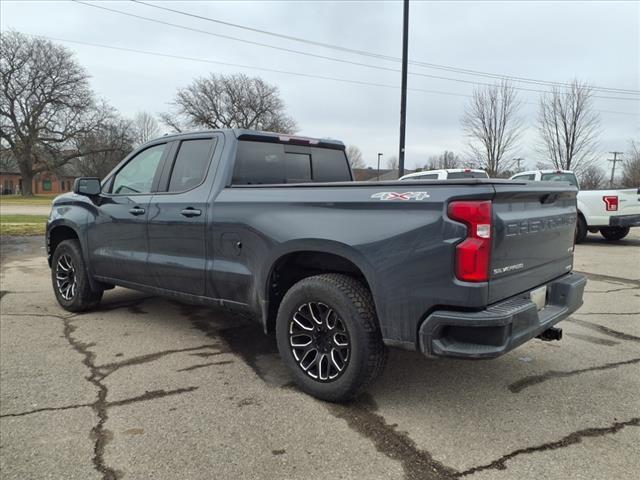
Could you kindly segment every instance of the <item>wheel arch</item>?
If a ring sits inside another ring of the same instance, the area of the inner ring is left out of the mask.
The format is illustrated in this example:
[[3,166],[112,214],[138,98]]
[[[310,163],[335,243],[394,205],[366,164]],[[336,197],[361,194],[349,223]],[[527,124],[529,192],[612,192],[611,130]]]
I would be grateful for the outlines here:
[[58,245],[64,240],[75,239],[80,242],[80,237],[76,229],[65,223],[60,223],[49,228],[47,237],[47,241],[50,255],[49,256],[49,264],[51,267],[51,259]]
[[65,219],[59,218],[49,223],[47,227],[46,238],[48,254],[48,263],[51,268],[52,261],[55,250],[60,243],[66,240],[71,240],[76,239],[79,243],[82,256],[85,264],[85,268],[89,281],[92,290],[98,290],[104,287],[99,282],[93,278],[88,253],[86,246],[85,238],[81,233],[81,229],[74,224]]
[[290,246],[285,250],[281,251],[268,263],[269,267],[264,276],[262,306],[262,321],[265,332],[274,332],[277,313],[281,300],[288,289],[302,279],[324,273],[342,273],[359,279],[372,293],[375,302],[373,270],[359,253],[349,246],[335,242],[302,242]]

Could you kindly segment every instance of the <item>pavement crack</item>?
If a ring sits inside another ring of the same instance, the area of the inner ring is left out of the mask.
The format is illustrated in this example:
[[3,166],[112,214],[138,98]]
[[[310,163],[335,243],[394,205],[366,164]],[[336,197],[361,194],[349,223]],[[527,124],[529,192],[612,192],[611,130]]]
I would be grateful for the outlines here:
[[28,411],[17,413],[1,414],[0,418],[13,417],[19,417],[33,414],[43,412],[61,411],[66,410],[88,407],[92,407],[94,404],[78,404],[76,405],[71,405],[59,407],[45,407]]
[[589,372],[613,369],[618,367],[633,364],[640,363],[640,358],[635,358],[629,360],[611,363],[582,369],[567,371],[560,371],[550,370],[540,375],[528,376],[509,385],[509,390],[513,393],[519,393],[523,390],[529,387],[546,381],[555,378],[563,378],[578,375]]
[[202,364],[198,364],[188,367],[177,370],[177,372],[183,372],[190,371],[211,366],[220,365],[224,365],[232,363],[234,363],[233,360],[227,360],[225,361],[211,362]]
[[68,318],[63,318],[64,332],[64,337],[75,351],[83,356],[83,364],[89,369],[90,374],[86,379],[98,389],[98,393],[96,401],[91,405],[98,418],[98,423],[92,428],[91,433],[94,440],[94,456],[92,460],[95,469],[102,474],[103,480],[117,480],[122,477],[122,473],[111,468],[106,465],[104,459],[104,448],[111,438],[111,434],[103,427],[108,418],[106,402],[108,391],[107,386],[102,382],[104,376],[95,365],[95,355],[90,349],[91,345],[81,342],[76,339],[72,335],[76,328]]
[[640,337],[629,334],[615,330],[609,328],[602,325],[596,324],[588,321],[577,319],[572,317],[566,320],[572,323],[575,323],[584,327],[609,336],[620,339],[629,341],[640,342]]
[[78,314],[72,313],[65,315],[56,314],[52,313],[20,313],[8,312],[2,311],[3,315],[9,316],[30,317],[47,317],[52,318],[50,317],[57,318],[63,320],[75,317]]
[[506,462],[520,455],[552,450],[563,448],[580,443],[585,438],[592,438],[617,433],[625,427],[633,426],[640,427],[640,418],[636,417],[624,422],[616,422],[608,427],[584,429],[571,433],[559,440],[536,446],[519,449],[503,456],[491,463],[471,468],[465,471],[458,473],[455,477],[462,477],[486,470],[507,470]]
[[151,362],[161,358],[165,356],[177,353],[190,352],[206,349],[217,349],[219,345],[213,344],[206,344],[197,346],[178,349],[172,349],[154,353],[138,356],[119,362],[115,362],[101,365],[97,367],[101,370],[105,370],[111,372],[121,368]]
[[363,395],[357,400],[349,404],[327,404],[327,408],[335,417],[345,420],[350,428],[373,442],[377,450],[390,458],[401,462],[407,480],[425,480],[448,479],[456,478],[458,472],[450,467],[444,465],[436,460],[426,451],[419,449],[414,442],[406,433],[395,430],[394,426],[389,425],[381,415],[375,413],[376,407],[374,400],[369,395]]
[[621,288],[606,290],[585,290],[585,293],[593,294],[608,293],[613,293],[623,291],[633,290],[637,290],[637,287],[625,287]]
[[614,316],[637,315],[640,315],[640,312],[577,312],[573,314],[576,315],[582,316],[589,315],[593,315]]
[[620,342],[590,335],[586,335],[575,333],[565,333],[569,337],[574,338],[590,343],[598,345],[609,346],[614,346],[619,344]]
[[590,279],[600,281],[611,283],[624,284],[640,286],[640,280],[630,279],[620,277],[612,276],[601,274],[596,274],[588,272],[580,271],[576,271],[574,272],[585,276]]
[[134,397],[116,401],[106,402],[106,408],[116,407],[159,398],[191,392],[196,390],[200,387],[194,386],[189,387],[170,390],[158,390],[148,391],[141,395]]
[[[108,408],[190,392],[199,388],[194,386],[172,390],[158,390],[150,391],[138,396],[122,400],[107,402],[108,388],[103,381],[106,377],[120,368],[153,361],[164,356],[181,352],[187,352],[218,347],[213,344],[208,344],[180,349],[174,349],[136,357],[122,361],[99,366],[95,364],[96,355],[91,350],[95,343],[84,343],[75,338],[73,334],[77,327],[70,322],[75,314],[65,316],[57,315],[46,315],[61,319],[63,323],[63,335],[72,348],[83,357],[82,362],[91,374],[85,379],[96,387],[98,392],[96,401],[85,406],[91,407],[96,414],[98,421],[91,430],[91,437],[94,441],[94,454],[92,461],[95,469],[102,474],[103,480],[118,480],[123,477],[123,472],[114,469],[106,465],[104,458],[104,449],[114,435],[104,427],[109,417]],[[124,305],[120,304],[118,308]]]

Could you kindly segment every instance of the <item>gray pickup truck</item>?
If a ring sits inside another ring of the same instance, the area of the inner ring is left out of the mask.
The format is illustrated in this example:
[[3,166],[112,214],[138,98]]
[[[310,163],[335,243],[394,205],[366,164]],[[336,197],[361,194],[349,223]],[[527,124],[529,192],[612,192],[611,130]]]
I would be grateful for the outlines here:
[[275,333],[281,357],[300,389],[323,400],[342,401],[357,395],[383,371],[388,346],[420,351],[427,356],[479,359],[497,357],[536,337],[547,340],[560,338],[561,330],[553,326],[581,306],[586,278],[572,272],[577,189],[565,183],[481,179],[354,182],[342,142],[243,130],[224,130],[166,136],[143,145],[122,161],[105,179],[79,178],[72,192],[55,198],[47,227],[46,240],[54,292],[62,308],[77,312],[97,306],[105,290],[117,285],[194,303],[226,307],[255,317],[267,333]]

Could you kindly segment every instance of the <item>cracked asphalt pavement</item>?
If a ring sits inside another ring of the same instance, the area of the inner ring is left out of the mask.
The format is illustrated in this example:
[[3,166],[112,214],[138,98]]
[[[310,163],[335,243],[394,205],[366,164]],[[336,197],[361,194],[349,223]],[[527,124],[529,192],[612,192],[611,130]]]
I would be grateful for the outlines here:
[[589,276],[583,308],[561,324],[566,337],[560,342],[533,341],[494,361],[427,360],[415,352],[392,351],[384,376],[363,396],[349,405],[324,404],[297,391],[279,361],[274,339],[263,335],[258,326],[224,311],[186,305],[119,288],[106,292],[100,310],[75,316],[58,307],[51,289],[42,237],[3,238],[0,308],[0,474],[3,479],[209,479],[241,478],[494,479],[637,479],[640,466],[640,232],[614,245],[592,234],[587,242],[576,247],[575,269]]

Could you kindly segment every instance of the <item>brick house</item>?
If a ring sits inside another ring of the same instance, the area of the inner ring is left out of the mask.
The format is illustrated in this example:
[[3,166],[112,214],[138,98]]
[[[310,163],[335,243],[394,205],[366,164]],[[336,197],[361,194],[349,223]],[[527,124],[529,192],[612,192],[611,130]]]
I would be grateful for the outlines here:
[[[72,164],[65,165],[55,172],[49,171],[35,174],[32,183],[32,194],[61,194],[72,190],[74,180],[77,176]],[[12,195],[21,194],[23,190],[23,179],[16,162],[11,152],[5,149],[0,151],[0,195]]]
[[[76,176],[57,174],[50,172],[44,172],[35,175],[32,181],[32,190],[33,194],[59,194],[71,191]],[[22,175],[18,172],[10,172],[0,171],[0,194],[5,195],[13,195],[22,193]]]

